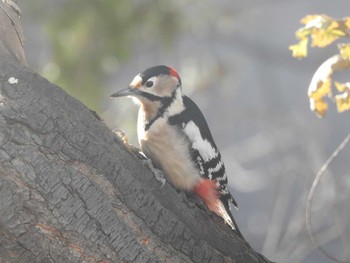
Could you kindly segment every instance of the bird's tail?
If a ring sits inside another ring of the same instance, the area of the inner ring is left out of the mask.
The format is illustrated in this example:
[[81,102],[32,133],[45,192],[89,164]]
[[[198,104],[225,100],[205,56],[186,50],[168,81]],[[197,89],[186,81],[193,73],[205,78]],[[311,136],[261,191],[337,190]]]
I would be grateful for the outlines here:
[[231,226],[231,228],[237,232],[237,234],[243,238],[243,236],[239,229],[237,224],[231,213],[230,208],[230,207],[229,203],[224,201],[220,200],[220,205],[219,203],[220,210],[223,214],[225,216],[221,216],[225,221],[227,224]]
[[226,223],[241,236],[242,235],[238,228],[236,223],[230,211],[229,204],[228,202],[220,199],[220,194],[217,187],[216,182],[213,180],[207,179],[203,179],[194,187],[194,191],[206,204],[209,210],[215,213],[219,216],[223,218]]

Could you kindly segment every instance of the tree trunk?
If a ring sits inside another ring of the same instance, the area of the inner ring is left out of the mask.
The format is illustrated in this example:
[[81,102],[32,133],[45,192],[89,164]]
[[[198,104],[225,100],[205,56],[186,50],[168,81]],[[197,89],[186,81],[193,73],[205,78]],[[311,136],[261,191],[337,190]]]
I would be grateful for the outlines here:
[[182,262],[270,262],[252,249],[246,241],[238,237],[221,219],[194,205],[183,192],[178,192],[167,182],[163,188],[153,175],[119,138],[112,133],[100,119],[80,102],[66,94],[63,90],[26,68],[26,62],[23,50],[23,37],[21,33],[16,6],[8,5],[2,0],[0,14],[0,147],[0,262]]

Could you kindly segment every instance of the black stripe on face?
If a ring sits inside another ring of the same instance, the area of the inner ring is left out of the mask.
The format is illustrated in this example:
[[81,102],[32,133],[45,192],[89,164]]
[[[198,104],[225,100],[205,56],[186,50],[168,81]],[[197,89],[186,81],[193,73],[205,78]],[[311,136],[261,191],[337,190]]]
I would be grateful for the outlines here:
[[147,92],[141,91],[139,91],[138,94],[139,95],[142,97],[147,99],[151,101],[161,101],[161,102],[166,99],[165,97],[161,97]]
[[144,128],[146,132],[156,120],[164,115],[165,112],[172,103],[174,100],[176,95],[177,89],[175,89],[172,93],[170,97],[161,97],[148,93],[144,92],[142,93],[148,94],[144,97],[151,95],[151,96],[153,99],[153,101],[159,101],[161,102],[161,106],[158,111],[157,115],[152,119],[147,122]]

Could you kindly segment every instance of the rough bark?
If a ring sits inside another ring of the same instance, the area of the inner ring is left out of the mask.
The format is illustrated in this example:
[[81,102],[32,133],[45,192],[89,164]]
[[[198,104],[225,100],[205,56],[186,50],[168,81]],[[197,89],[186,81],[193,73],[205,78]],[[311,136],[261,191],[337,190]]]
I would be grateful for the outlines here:
[[[26,64],[22,45],[17,30],[10,21],[5,31],[1,26],[1,43],[8,43],[0,46],[0,262],[218,262],[270,262],[255,251],[216,216],[208,213],[191,202],[184,193],[176,191],[168,182],[162,188],[152,173],[106,126],[97,116],[77,100],[66,94],[63,90],[26,68]],[[9,19],[1,10],[0,20]],[[7,7],[8,11],[15,15],[15,10]]]
[[24,65],[28,65],[27,64],[24,51],[24,38],[22,28],[20,22],[20,10],[15,2],[11,0],[2,0],[0,3],[0,59],[3,59],[7,57],[11,57]]

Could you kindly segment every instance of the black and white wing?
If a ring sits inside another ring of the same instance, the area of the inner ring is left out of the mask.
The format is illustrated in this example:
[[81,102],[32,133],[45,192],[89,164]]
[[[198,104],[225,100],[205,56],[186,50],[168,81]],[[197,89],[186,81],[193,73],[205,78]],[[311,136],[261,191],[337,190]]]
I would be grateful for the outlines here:
[[190,98],[183,96],[183,101],[185,110],[176,115],[169,117],[169,124],[178,126],[178,127],[187,137],[190,143],[190,152],[192,160],[196,165],[202,178],[207,179],[216,180],[220,195],[220,198],[224,204],[228,209],[230,201],[237,208],[237,204],[227,188],[227,183],[228,183],[224,164],[221,158],[221,155],[215,144],[207,123],[202,113],[198,107]]

